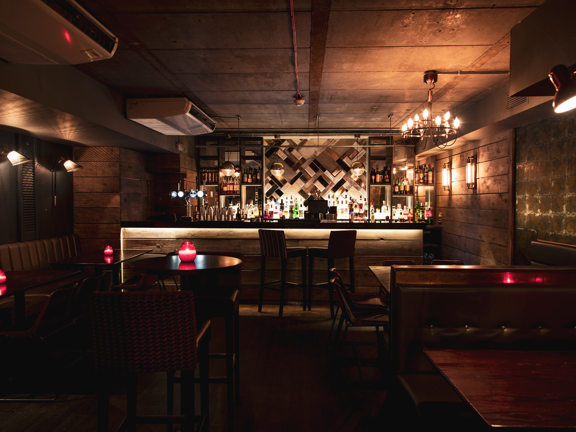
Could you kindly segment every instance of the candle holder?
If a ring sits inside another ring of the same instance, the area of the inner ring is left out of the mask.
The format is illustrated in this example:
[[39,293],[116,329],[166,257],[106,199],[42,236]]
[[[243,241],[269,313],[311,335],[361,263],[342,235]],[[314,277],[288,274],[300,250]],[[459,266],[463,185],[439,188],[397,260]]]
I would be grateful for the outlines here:
[[6,278],[7,279],[5,274],[3,270],[0,269],[0,283],[2,283],[6,282]]
[[196,256],[196,250],[193,243],[190,241],[184,241],[181,246],[178,252],[179,257],[181,261],[186,262],[191,262],[195,260]]
[[111,255],[113,254],[113,250],[111,246],[106,246],[106,248],[104,250],[104,255]]

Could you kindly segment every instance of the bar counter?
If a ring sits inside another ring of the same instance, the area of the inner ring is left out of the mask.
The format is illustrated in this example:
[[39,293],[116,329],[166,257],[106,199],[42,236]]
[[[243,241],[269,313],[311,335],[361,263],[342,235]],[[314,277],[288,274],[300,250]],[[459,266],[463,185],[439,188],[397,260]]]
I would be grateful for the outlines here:
[[[331,230],[352,229],[358,230],[355,251],[355,271],[357,291],[373,291],[378,288],[378,282],[368,267],[374,265],[381,265],[383,261],[393,259],[412,260],[417,264],[423,264],[423,233],[427,226],[419,223],[373,223],[321,222],[317,220],[286,220],[270,222],[210,221],[191,222],[129,221],[121,222],[121,244],[123,248],[136,249],[151,249],[153,254],[165,254],[177,250],[184,239],[193,241],[198,252],[239,252],[244,254],[242,276],[243,298],[250,301],[257,298],[260,274],[260,250],[258,229],[280,229],[285,231],[288,247],[327,247]],[[325,260],[318,260],[315,264],[314,281],[323,281],[327,279],[326,265]],[[294,260],[289,265],[288,280],[300,280],[299,260]],[[337,260],[336,265],[343,274],[345,280],[348,279],[348,260]],[[301,294],[294,290],[288,290],[288,300],[301,300]],[[314,290],[314,299],[323,299],[325,290]],[[129,276],[129,272],[125,272],[125,277]]]

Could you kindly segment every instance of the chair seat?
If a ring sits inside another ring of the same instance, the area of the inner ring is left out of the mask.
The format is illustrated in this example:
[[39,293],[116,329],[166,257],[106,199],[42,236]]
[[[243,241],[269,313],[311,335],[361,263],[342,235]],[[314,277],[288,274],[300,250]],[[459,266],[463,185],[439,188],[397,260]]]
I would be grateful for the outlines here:
[[349,296],[352,303],[352,307],[357,309],[368,308],[372,309],[379,308],[387,312],[388,308],[382,302],[380,297],[372,294],[354,293],[349,293]]
[[307,250],[306,248],[292,247],[287,247],[287,250],[288,258],[299,257],[306,256]]

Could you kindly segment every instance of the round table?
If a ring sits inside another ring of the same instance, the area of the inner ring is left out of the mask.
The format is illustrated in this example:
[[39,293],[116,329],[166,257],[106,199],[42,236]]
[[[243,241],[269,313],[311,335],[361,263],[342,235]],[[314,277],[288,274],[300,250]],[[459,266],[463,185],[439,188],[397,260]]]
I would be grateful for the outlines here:
[[136,261],[130,264],[131,268],[135,271],[139,273],[163,275],[179,275],[181,278],[181,283],[182,289],[193,289],[195,284],[205,285],[212,277],[217,278],[218,275],[239,273],[241,269],[242,260],[234,257],[215,255],[204,255],[198,254],[193,262],[182,262],[177,255],[170,255],[163,257],[149,258]]

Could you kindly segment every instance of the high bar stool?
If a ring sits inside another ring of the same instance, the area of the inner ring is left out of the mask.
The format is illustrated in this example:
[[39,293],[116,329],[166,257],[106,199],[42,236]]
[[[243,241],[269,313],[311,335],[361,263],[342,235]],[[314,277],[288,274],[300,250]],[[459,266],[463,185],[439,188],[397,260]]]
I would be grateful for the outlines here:
[[[357,230],[336,230],[331,231],[327,248],[308,248],[308,258],[309,276],[308,283],[309,289],[308,296],[308,307],[311,311],[312,297],[312,287],[319,287],[328,290],[329,294],[330,311],[332,319],[334,316],[334,298],[332,286],[329,282],[331,278],[330,270],[334,267],[335,259],[344,258],[349,258],[350,282],[349,287],[353,293],[355,289],[354,270],[354,261],[355,245]],[[327,267],[328,281],[320,283],[313,284],[314,258],[322,258],[327,259]]]
[[[261,278],[258,311],[261,312],[262,308],[264,289],[268,289],[280,292],[280,297],[279,316],[282,317],[285,294],[285,289],[301,286],[303,295],[302,302],[304,311],[306,308],[306,248],[287,248],[284,231],[278,230],[259,229],[259,234],[261,258]],[[287,260],[290,258],[297,258],[301,258],[302,283],[286,282],[287,266]],[[279,258],[281,266],[281,279],[275,281],[265,282],[265,275],[267,258]],[[277,285],[279,282],[280,288],[273,288],[269,285]]]

